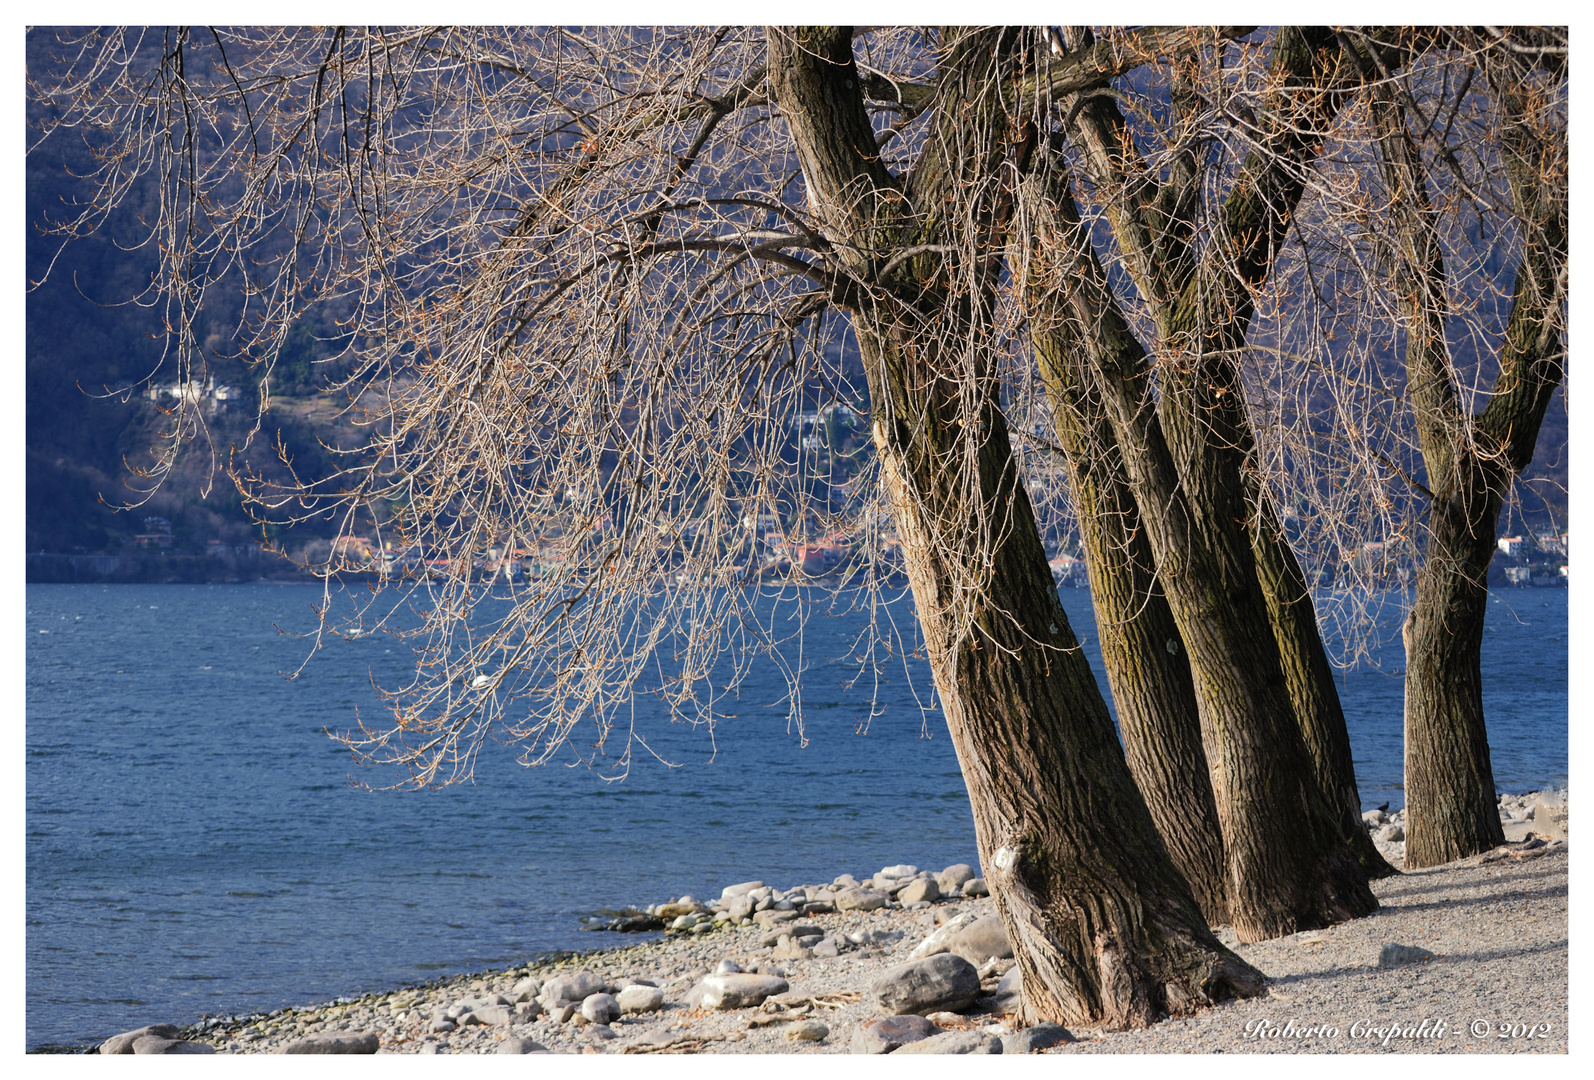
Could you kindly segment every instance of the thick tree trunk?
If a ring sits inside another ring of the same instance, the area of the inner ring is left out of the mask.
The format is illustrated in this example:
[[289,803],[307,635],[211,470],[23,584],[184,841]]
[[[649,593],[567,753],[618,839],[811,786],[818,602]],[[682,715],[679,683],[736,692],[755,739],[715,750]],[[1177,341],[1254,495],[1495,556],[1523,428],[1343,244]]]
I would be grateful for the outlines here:
[[1405,720],[1406,865],[1410,868],[1433,866],[1469,856],[1504,843],[1482,706],[1481,683],[1481,641],[1487,602],[1486,571],[1492,555],[1499,503],[1479,486],[1432,508],[1427,555],[1418,577],[1417,596],[1402,632],[1407,654]]
[[[1195,429],[1207,403],[1169,400],[1195,390],[1187,385],[1163,396],[1160,417],[1176,416],[1185,438],[1169,440],[1170,461],[1151,451],[1142,463],[1140,507],[1161,543],[1156,552],[1161,578],[1190,656],[1205,727],[1217,749],[1216,790],[1229,860],[1235,929],[1243,941],[1263,940],[1368,914],[1377,907],[1356,854],[1349,848],[1334,805],[1320,788],[1288,688],[1265,597],[1243,527],[1247,512],[1235,462],[1222,462],[1234,440]],[[1136,441],[1151,440],[1144,388],[1120,381],[1125,400],[1120,415]]]
[[1023,488],[1019,486],[1000,413],[992,409],[991,438],[980,458],[981,486],[1003,539],[993,558],[972,633],[960,633],[947,611],[957,602],[961,571],[948,571],[931,530],[938,515],[927,504],[946,499],[932,488],[957,480],[910,461],[885,421],[876,428],[876,441],[942,706],[969,791],[980,852],[1024,978],[1024,1022],[1045,1020],[1116,1027],[1140,1026],[1226,998],[1260,992],[1261,976],[1217,942],[1165,847],[1129,772],[1105,707],[1056,595]]
[[[1065,453],[1075,515],[1080,528],[1102,656],[1130,769],[1173,861],[1185,877],[1210,925],[1224,925],[1231,921],[1223,845],[1189,663],[1172,613],[1156,579],[1154,560],[1104,406],[1088,375],[1085,332],[1074,318],[1067,300],[1072,277],[1047,256],[1046,250],[1014,251],[1010,263],[1024,285],[1026,322],[1053,413],[1056,436]],[[1023,206],[1034,230],[1055,235],[1062,227],[1038,176],[1024,181]]]
[[[968,786],[982,860],[1024,976],[1025,1017],[1124,1028],[1231,996],[1262,993],[1262,976],[1215,940],[1166,852],[1125,764],[1107,713],[1057,598],[988,372],[958,370],[981,298],[938,299],[918,310],[890,293],[897,281],[876,282],[854,309],[854,325],[869,382],[874,437],[888,499],[899,531],[942,709]],[[879,162],[859,93],[848,30],[817,28],[769,31],[771,83],[800,155],[811,201],[830,238],[861,279],[904,239],[935,229],[941,203],[914,206]],[[974,125],[973,138],[930,168],[966,167],[980,154],[982,101],[958,95],[958,86],[990,85],[958,66],[992,62],[999,37],[972,34],[942,68],[944,123]],[[935,267],[906,266],[902,292],[936,277]]]
[[1084,544],[1098,636],[1130,770],[1147,803],[1160,835],[1212,926],[1230,922],[1223,845],[1189,662],[1174,618],[1156,581],[1151,551],[1115,450],[1099,453],[1101,429],[1087,443],[1063,434],[1065,423],[1057,426],[1067,452],[1074,506]]
[[1532,250],[1521,266],[1494,398],[1476,420],[1472,439],[1440,456],[1448,465],[1433,493],[1424,563],[1419,572],[1416,599],[1403,631],[1407,657],[1405,711],[1406,867],[1434,866],[1475,854],[1504,842],[1481,697],[1481,646],[1487,602],[1487,567],[1494,554],[1500,509],[1512,476],[1529,463],[1549,398],[1563,376],[1556,330],[1561,300],[1556,284],[1565,265],[1564,216],[1555,226],[1551,247]]

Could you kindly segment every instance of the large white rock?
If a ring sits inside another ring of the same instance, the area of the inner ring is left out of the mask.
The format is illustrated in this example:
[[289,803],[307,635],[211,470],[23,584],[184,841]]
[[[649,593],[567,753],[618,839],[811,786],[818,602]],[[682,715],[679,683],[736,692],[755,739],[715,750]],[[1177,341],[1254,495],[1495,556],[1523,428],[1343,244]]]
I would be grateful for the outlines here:
[[948,951],[950,940],[954,937],[965,927],[975,922],[979,916],[969,912],[965,912],[958,915],[934,931],[909,953],[909,959],[919,959],[926,956]]
[[996,915],[986,915],[961,929],[948,943],[948,950],[964,958],[977,968],[994,958],[1012,958],[1013,952],[1000,917]]
[[518,1018],[513,1007],[499,1004],[481,1004],[459,1017],[459,1022],[463,1027],[469,1022],[468,1018],[473,1018],[478,1025],[500,1025],[507,1024]]
[[741,973],[707,976],[702,982],[701,1005],[706,1008],[724,1010],[756,1006],[762,1004],[767,997],[788,991],[789,985],[786,979],[771,975]]
[[377,1032],[329,1032],[323,1031],[287,1044],[275,1051],[280,1054],[376,1054],[380,1044],[380,1038]]
[[727,886],[722,891],[721,902],[726,902],[735,897],[747,894],[753,890],[764,887],[763,881],[751,881]]
[[180,1037],[180,1031],[176,1026],[168,1024],[155,1024],[116,1035],[105,1041],[99,1048],[99,1054],[134,1054],[133,1043],[139,1039],[151,1035],[162,1038],[175,1040]]
[[951,895],[959,891],[963,883],[976,876],[971,866],[960,863],[947,867],[936,876],[938,887],[943,894]]
[[662,1006],[664,999],[663,991],[657,987],[635,984],[621,989],[616,999],[623,1013],[634,1014],[655,1011]]
[[838,911],[870,911],[882,908],[887,904],[887,898],[884,893],[858,888],[846,888],[837,893],[835,904]]
[[156,1035],[145,1035],[134,1041],[132,1053],[141,1055],[215,1054],[217,1049],[209,1044],[161,1037]]
[[537,999],[549,1008],[564,1003],[579,1003],[589,996],[602,990],[606,984],[603,979],[590,971],[584,970],[560,975],[548,980],[544,985]]
[[1568,840],[1568,813],[1566,808],[1552,795],[1537,802],[1532,809],[1533,831],[1540,838],[1546,840]]
[[595,993],[584,999],[580,1009],[581,1015],[596,1025],[607,1025],[621,1014],[621,1007],[614,996],[606,993]]

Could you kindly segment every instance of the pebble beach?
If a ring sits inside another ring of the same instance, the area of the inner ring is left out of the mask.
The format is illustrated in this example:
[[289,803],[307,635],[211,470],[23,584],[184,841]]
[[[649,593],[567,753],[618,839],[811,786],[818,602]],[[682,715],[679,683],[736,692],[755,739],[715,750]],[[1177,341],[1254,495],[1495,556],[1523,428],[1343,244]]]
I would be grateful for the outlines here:
[[[103,1053],[335,1054],[1336,1053],[1566,1053],[1568,1049],[1568,862],[1566,795],[1562,792],[1500,796],[1507,845],[1476,857],[1373,882],[1381,907],[1371,917],[1266,942],[1241,945],[1227,927],[1218,936],[1269,978],[1269,994],[1128,1032],[1016,1026],[1017,970],[983,881],[969,864],[933,869],[902,864],[784,889],[759,881],[734,882],[715,897],[676,897],[615,917],[637,928],[664,926],[665,937],[616,950],[569,955],[263,1015],[210,1017],[188,1027],[158,1024],[117,1035],[88,1050]],[[1363,816],[1379,848],[1399,868],[1404,862],[1403,814],[1373,810]]]

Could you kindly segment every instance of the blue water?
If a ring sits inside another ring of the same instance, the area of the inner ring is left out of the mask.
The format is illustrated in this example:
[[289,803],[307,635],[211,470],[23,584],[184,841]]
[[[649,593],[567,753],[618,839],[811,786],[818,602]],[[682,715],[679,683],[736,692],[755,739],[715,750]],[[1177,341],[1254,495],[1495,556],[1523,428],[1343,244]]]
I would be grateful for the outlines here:
[[[597,909],[717,892],[726,883],[757,877],[785,886],[905,861],[933,867],[975,859],[972,819],[951,746],[937,713],[925,720],[901,671],[878,688],[878,713],[866,726],[869,687],[843,688],[842,669],[823,659],[846,654],[857,617],[810,621],[804,686],[807,746],[786,721],[780,676],[755,672],[712,741],[703,733],[654,723],[655,746],[682,768],[638,758],[625,782],[611,785],[586,768],[520,768],[508,747],[489,746],[470,785],[422,792],[371,792],[350,788],[351,759],[323,733],[381,713],[370,681],[397,683],[410,657],[386,637],[331,642],[294,682],[279,676],[304,660],[307,642],[278,632],[312,627],[313,586],[27,586],[27,1047],[85,1043],[146,1023],[271,1009],[520,961],[537,952],[635,942],[631,936],[576,931],[579,916]],[[1523,589],[1490,606],[1485,671],[1496,779],[1508,791],[1567,782],[1566,592]],[[1344,697],[1364,800],[1400,802],[1400,678],[1367,669],[1345,676]],[[1099,673],[1088,593],[1064,589],[1065,607]],[[1398,671],[1398,638],[1383,665]],[[922,693],[927,672],[909,660]]]

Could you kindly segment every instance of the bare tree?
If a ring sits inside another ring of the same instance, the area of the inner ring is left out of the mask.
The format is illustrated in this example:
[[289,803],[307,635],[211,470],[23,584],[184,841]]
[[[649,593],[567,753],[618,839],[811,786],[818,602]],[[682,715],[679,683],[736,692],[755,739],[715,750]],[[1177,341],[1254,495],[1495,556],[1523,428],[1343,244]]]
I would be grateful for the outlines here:
[[[740,520],[780,506],[787,523],[814,510],[781,454],[790,417],[816,387],[847,400],[858,390],[830,342],[840,334],[860,353],[877,456],[849,526],[865,537],[892,521],[903,549],[939,697],[967,776],[981,849],[1024,964],[1029,1014],[1124,1025],[1262,988],[1259,976],[1213,937],[1154,829],[1056,595],[998,408],[1003,329],[996,319],[1007,196],[1008,79],[1033,80],[1034,35],[1017,32],[776,32],[339,30],[167,32],[146,53],[129,34],[85,35],[45,92],[62,106],[52,138],[76,127],[103,150],[96,198],[66,230],[91,229],[139,175],[162,184],[162,290],[201,301],[218,260],[246,273],[250,299],[239,340],[267,373],[291,322],[317,303],[347,303],[359,366],[342,387],[371,433],[336,475],[274,485],[244,470],[235,479],[264,511],[288,518],[397,509],[382,528],[448,569],[397,602],[425,601],[417,680],[397,693],[393,724],[354,740],[372,758],[409,766],[417,783],[462,775],[489,737],[516,741],[535,762],[570,744],[602,747],[623,762],[647,733],[615,726],[625,700],[651,683],[676,716],[711,723],[723,680],[708,678],[718,656],[774,656],[767,611],[727,582],[747,573]],[[544,551],[550,573],[515,589],[513,611],[483,625],[471,561],[497,544]],[[1119,38],[1057,66],[1045,77],[1087,86],[1208,36],[1176,31]],[[183,306],[171,324],[183,363],[202,364]]]
[[[1106,505],[1127,538],[1146,526],[1172,612],[1205,629],[1261,625],[1232,587],[1261,593],[1297,724],[1340,835],[1369,875],[1392,873],[1362,831],[1350,746],[1306,573],[1281,524],[1299,511],[1339,532],[1340,547],[1421,558],[1416,605],[1408,625],[1408,773],[1414,866],[1449,860],[1499,841],[1478,686],[1484,580],[1500,503],[1530,456],[1548,397],[1563,376],[1558,328],[1565,293],[1565,42],[1554,31],[1288,30],[1273,40],[1266,79],[1236,77],[1245,59],[1192,55],[1153,82],[1063,104],[1080,126],[1060,133],[1070,151],[1046,164],[1051,189],[1032,205],[1037,238],[1016,244],[1030,258],[1029,327],[1043,373],[1072,354],[1069,378],[1047,375],[1060,441],[1104,476],[1123,460],[1145,516],[1116,499]],[[1209,719],[1230,708],[1211,672],[1237,686],[1263,669],[1227,663],[1188,642],[1211,763],[1224,768],[1219,727],[1246,732],[1250,706],[1216,726]],[[1388,124],[1371,120],[1374,109],[1405,111],[1431,146],[1425,159],[1408,151],[1405,178],[1391,178]],[[1075,450],[1098,391],[1119,406],[1118,446],[1101,433]],[[1184,497],[1202,514],[1237,504],[1244,491],[1246,531],[1226,531],[1220,516],[1191,531],[1178,514]],[[1128,539],[1091,549],[1094,560],[1124,573],[1142,558]],[[1107,570],[1091,567],[1100,622],[1123,622]],[[1068,173],[1097,208],[1090,233],[1077,229]],[[1199,791],[1177,796],[1162,782],[1187,831],[1201,820]],[[1436,496],[1418,479],[1456,468],[1460,445],[1473,481],[1448,480]],[[1448,210],[1397,213],[1427,186],[1450,199]],[[1139,642],[1125,666],[1140,673],[1170,666]],[[1173,762],[1183,741],[1167,729],[1151,742]],[[1456,389],[1471,384],[1476,420],[1464,421]],[[1424,530],[1411,490],[1438,501]],[[1075,498],[1101,505],[1073,462]],[[1383,559],[1353,561],[1350,572],[1388,572]],[[1216,777],[1220,818],[1226,797],[1245,794]],[[1115,288],[1094,264],[1100,254],[1118,271]],[[1383,329],[1429,325],[1394,343]],[[1159,604],[1149,597],[1140,618],[1154,626]],[[1249,845],[1224,834],[1230,860]],[[1497,346],[1495,393],[1483,391]],[[1380,594],[1367,588],[1347,595],[1362,605]],[[1136,760],[1134,725],[1125,725],[1125,745]],[[1163,827],[1171,851],[1190,846]],[[1322,567],[1322,543],[1303,552]],[[1228,595],[1202,587],[1228,580]],[[1072,242],[1074,255],[1045,255]]]
[[[1482,707],[1480,665],[1487,574],[1501,510],[1516,477],[1532,459],[1546,407],[1564,377],[1567,252],[1567,102],[1564,30],[1484,28],[1411,33],[1348,30],[1339,35],[1362,69],[1366,85],[1343,129],[1272,304],[1279,348],[1260,363],[1272,387],[1294,386],[1289,394],[1273,394],[1269,412],[1288,404],[1290,419],[1262,425],[1272,445],[1265,456],[1281,490],[1314,491],[1312,525],[1332,546],[1363,555],[1342,565],[1343,597],[1358,604],[1403,580],[1414,583],[1405,624],[1407,866],[1428,866],[1466,856],[1502,842]],[[1390,49],[1406,52],[1421,41],[1420,61],[1391,63]],[[1334,438],[1309,447],[1302,432],[1332,433]]]
[[[1001,254],[1014,199],[1005,172],[1026,141],[1022,86],[1049,74],[1034,67],[1037,39],[1014,31],[944,31],[936,57],[938,109],[929,117],[924,149],[910,174],[895,177],[876,153],[851,32],[843,27],[770,32],[770,80],[795,144],[818,225],[863,289],[849,306],[865,365],[884,490],[900,533],[936,686],[969,789],[981,852],[1024,977],[1025,1013],[1033,1017],[1096,1017],[1118,1027],[1258,988],[1255,973],[1212,939],[1186,884],[1169,859],[1125,765],[1099,694],[1067,625],[1014,461],[999,394]],[[1091,807],[1117,807],[1111,820]]]
[[[900,549],[935,687],[970,790],[980,851],[1021,964],[1027,1017],[1124,1027],[1262,989],[1261,976],[1215,939],[1202,912],[1259,938],[1362,914],[1373,907],[1348,746],[1303,574],[1275,518],[1268,442],[1256,432],[1254,339],[1298,211],[1318,188],[1322,150],[1373,78],[1332,32],[1228,29],[1040,30],[188,30],[62,34],[62,62],[29,78],[54,111],[40,137],[85,137],[102,162],[87,202],[58,225],[67,237],[97,228],[138,183],[156,183],[162,209],[152,225],[176,363],[203,370],[196,315],[226,273],[246,281],[237,348],[260,369],[266,410],[275,358],[298,321],[334,309],[349,341],[340,393],[365,435],[325,477],[236,466],[231,475],[264,517],[374,520],[393,552],[426,569],[376,594],[355,630],[392,629],[420,650],[414,682],[394,689],[392,723],[350,734],[351,745],[424,785],[463,777],[489,740],[513,742],[530,764],[570,751],[621,769],[649,743],[626,703],[651,692],[679,722],[713,725],[721,698],[752,662],[784,663],[776,610],[810,603],[794,584],[756,596],[761,523],[850,534],[859,560],[850,601],[870,610],[858,676],[876,674],[904,644],[884,601]],[[1029,490],[1057,463],[1067,472],[1086,546],[1129,762],[1054,591]],[[818,403],[864,401],[874,450],[839,502],[791,444],[795,418]],[[473,564],[511,552],[542,568],[495,607]],[[1399,69],[1432,46],[1416,38],[1371,52]],[[179,409],[164,463],[199,431]],[[800,669],[787,667],[794,717],[801,718]],[[1050,434],[1061,454],[1019,453]]]

